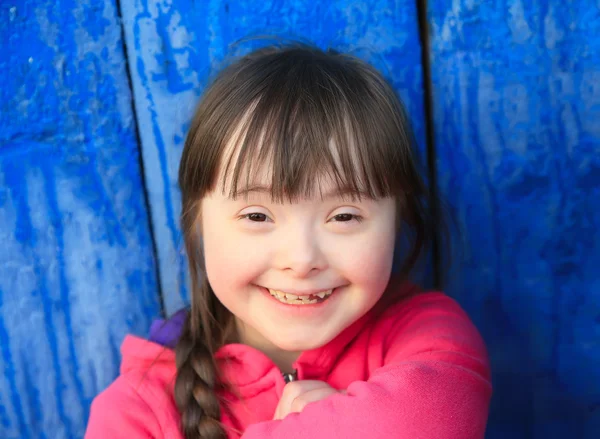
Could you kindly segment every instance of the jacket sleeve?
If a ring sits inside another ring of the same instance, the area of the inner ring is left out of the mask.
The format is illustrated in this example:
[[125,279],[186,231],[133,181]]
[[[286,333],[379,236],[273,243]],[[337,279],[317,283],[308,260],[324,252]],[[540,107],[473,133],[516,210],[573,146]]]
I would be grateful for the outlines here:
[[302,412],[288,415],[285,419],[254,424],[245,431],[243,439],[264,439],[327,438],[336,437],[351,438],[448,439],[483,439],[485,431],[491,394],[490,371],[485,345],[471,321],[455,302],[442,294],[433,294],[430,299],[421,300],[392,325],[387,337],[384,366],[374,371],[366,382],[354,382],[347,388],[347,394],[336,394],[326,399],[306,405]]
[[121,376],[103,392],[95,398],[92,404],[87,428],[84,439],[156,439],[164,437],[155,414],[145,401],[140,397],[136,391],[127,381],[126,377]]

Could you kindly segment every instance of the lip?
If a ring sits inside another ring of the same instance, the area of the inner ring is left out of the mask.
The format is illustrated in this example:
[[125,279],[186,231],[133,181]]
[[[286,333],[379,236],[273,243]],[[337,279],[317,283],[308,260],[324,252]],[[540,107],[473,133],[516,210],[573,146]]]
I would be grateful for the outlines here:
[[332,295],[335,290],[339,288],[339,287],[319,289],[305,290],[301,291],[293,289],[281,289],[264,287],[257,284],[260,288],[264,288],[268,290],[280,291],[281,292],[293,294],[297,296],[308,296],[326,291],[332,290]]
[[[309,304],[296,305],[282,302],[272,297],[268,289],[262,286],[256,285],[261,291],[274,305],[279,306],[286,310],[301,313],[315,311],[320,308],[324,308],[328,306],[327,304],[336,301],[337,296],[336,292],[342,287],[337,287],[332,289],[332,294],[325,301],[317,303]],[[320,292],[325,290],[315,290],[316,292]],[[304,292],[306,296],[307,295],[305,290]],[[314,294],[313,292],[308,294]],[[293,293],[289,292],[292,294],[297,294]]]

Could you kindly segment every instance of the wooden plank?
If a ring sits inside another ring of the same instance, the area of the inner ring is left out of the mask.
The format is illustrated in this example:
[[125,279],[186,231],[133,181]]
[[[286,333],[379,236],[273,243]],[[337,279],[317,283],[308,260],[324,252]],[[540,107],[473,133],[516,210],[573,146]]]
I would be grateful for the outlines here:
[[600,202],[600,4],[596,2],[521,2],[444,1],[430,0],[428,10],[431,29],[431,53],[438,174],[443,194],[462,229],[463,250],[456,255],[448,289],[470,312],[487,340],[492,360],[495,390],[487,438],[596,438],[600,429],[600,275]]
[[90,0],[84,4],[75,0],[58,2],[17,1],[0,6],[0,130],[0,371],[0,438],[82,438],[92,398],[115,378],[118,370],[120,344],[126,332],[145,334],[152,318],[160,314],[151,237],[140,174],[138,150],[120,30],[114,1]]
[[416,136],[424,144],[422,76],[415,3],[407,0],[370,0],[331,2],[287,1],[267,2],[211,0],[196,2],[177,0],[167,3],[155,0],[141,0],[134,2],[122,2],[122,11],[142,146],[155,235],[157,242],[162,288],[168,313],[172,313],[188,301],[189,293],[183,247],[178,221],[180,202],[176,181],[178,165],[190,118],[208,77],[225,57],[234,54],[229,45],[243,38],[262,35],[283,36],[306,39],[319,45],[357,49],[390,77],[404,99],[415,126]]

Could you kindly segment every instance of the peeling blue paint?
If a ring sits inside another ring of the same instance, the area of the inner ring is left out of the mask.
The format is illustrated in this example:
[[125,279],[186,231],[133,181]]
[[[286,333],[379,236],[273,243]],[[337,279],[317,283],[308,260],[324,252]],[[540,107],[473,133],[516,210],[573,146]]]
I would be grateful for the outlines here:
[[[158,123],[156,109],[148,85],[148,80],[145,73],[145,69],[142,58],[137,58],[137,74],[140,79],[141,86],[146,93],[146,99],[148,103],[148,110],[152,125],[152,132],[158,156],[158,162],[160,169],[160,175],[163,186],[163,197],[160,204],[164,205],[168,231],[172,242],[177,242],[179,238],[178,229],[176,223],[178,217],[174,210],[171,196],[171,188],[169,184],[169,174],[165,143]],[[176,273],[179,287],[176,291],[183,297],[187,297],[186,289],[185,274],[185,264],[182,257],[177,259]],[[135,40],[135,46],[138,51],[140,50],[140,41],[138,36]],[[168,259],[163,262],[170,266]]]
[[[12,355],[8,343],[1,343],[0,348],[2,355],[2,361],[4,365],[4,374],[7,381],[7,388],[0,395],[2,399],[2,404],[0,404],[2,419],[2,427],[3,431],[15,430],[24,434],[27,430],[24,412],[21,401],[21,396],[18,391],[15,378],[16,376],[15,368],[12,362]],[[0,340],[8,340],[8,332],[2,319],[0,319]],[[0,289],[0,309],[4,307],[3,298],[4,293]],[[7,394],[10,394],[10,405],[5,399]],[[12,409],[12,416],[6,409]],[[13,429],[13,422],[16,424]]]
[[[116,376],[120,344],[125,332],[144,333],[151,319],[159,314],[154,256],[139,166],[140,145],[167,309],[170,314],[188,301],[188,282],[177,215],[181,207],[176,182],[178,162],[191,115],[208,78],[226,58],[261,42],[231,46],[241,38],[264,35],[298,38],[357,52],[389,76],[405,101],[423,152],[424,144],[422,77],[415,2],[402,0],[369,0],[337,2],[188,0],[121,2],[128,54],[122,53],[121,24],[114,0],[43,2],[28,0],[0,6],[0,105],[0,370],[0,438],[81,438],[92,398]],[[463,254],[458,254],[449,277],[449,292],[466,307],[487,340],[493,365],[495,391],[487,438],[596,438],[600,427],[600,311],[599,280],[600,214],[600,3],[579,5],[551,0],[532,4],[517,0],[501,3],[461,0],[452,2],[429,1],[438,175],[443,194],[462,228]],[[141,144],[137,145],[125,56],[129,59]]]
[[0,347],[0,408],[0,438],[82,438],[92,398],[116,377],[119,360],[118,348],[126,332],[145,334],[151,320],[160,314],[151,236],[140,174],[139,155],[118,17],[114,1],[92,0],[84,4],[75,1],[51,2],[24,1],[0,6],[0,40],[9,43],[0,45],[0,169]]
[[514,0],[501,4],[464,0],[452,3],[434,1],[429,3],[429,15],[432,28],[432,78],[434,93],[438,175],[444,195],[463,229],[464,251],[454,262],[448,290],[465,306],[482,331],[489,346],[496,389],[488,429],[488,438],[597,438],[600,431],[600,349],[599,293],[600,239],[600,178],[599,165],[600,71],[600,5],[567,3],[555,1],[531,3]]

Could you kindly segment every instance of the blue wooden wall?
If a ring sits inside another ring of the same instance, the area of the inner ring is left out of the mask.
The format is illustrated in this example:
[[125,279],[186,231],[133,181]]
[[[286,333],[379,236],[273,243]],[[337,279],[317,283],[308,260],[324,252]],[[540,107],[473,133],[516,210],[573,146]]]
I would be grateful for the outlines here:
[[462,253],[455,254],[454,266],[448,277],[448,292],[459,300],[475,320],[488,344],[492,361],[495,390],[487,438],[600,438],[600,221],[600,3],[552,1],[429,1],[437,174],[443,194],[461,231]]
[[[279,35],[355,50],[389,76],[407,104],[424,162],[426,128],[435,132],[435,174],[456,226],[453,231],[455,250],[447,277],[449,293],[462,303],[487,339],[496,383],[487,438],[600,438],[600,276],[594,272],[600,260],[600,2],[534,1],[429,0],[427,42],[420,39],[415,0],[268,1],[232,0],[129,0],[13,1],[0,2],[0,371],[0,438],[81,438],[92,397],[111,382],[118,370],[119,345],[126,331],[143,334],[162,306],[169,315],[188,301],[189,295],[178,217],[180,203],[176,183],[177,167],[190,117],[208,78],[226,57],[248,48],[231,44],[246,36]],[[421,43],[430,51],[433,121],[425,122]]]
[[92,398],[114,378],[119,363],[119,345],[127,332],[145,333],[151,318],[160,315],[155,262],[140,170],[140,162],[120,27],[115,4],[104,0],[75,1],[21,1],[0,3],[0,372],[0,437],[4,439],[27,438],[82,438]]

